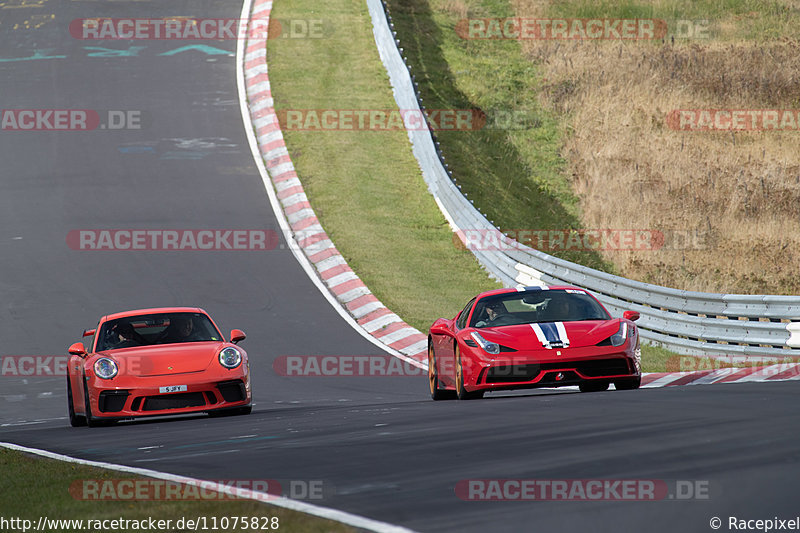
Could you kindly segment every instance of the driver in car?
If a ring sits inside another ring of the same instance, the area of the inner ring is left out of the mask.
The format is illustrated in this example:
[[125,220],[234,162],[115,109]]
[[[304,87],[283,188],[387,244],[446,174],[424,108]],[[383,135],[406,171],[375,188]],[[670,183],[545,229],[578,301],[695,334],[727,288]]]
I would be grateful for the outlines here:
[[484,309],[485,319],[481,320],[476,323],[476,327],[489,327],[499,316],[508,314],[502,302],[497,301],[497,302],[488,303]]
[[115,348],[124,348],[145,345],[144,339],[135,330],[132,324],[128,322],[121,322],[115,326],[114,331],[116,338]]
[[548,305],[549,315],[549,319],[553,321],[561,321],[569,319],[572,311],[570,302],[566,299],[560,297],[559,299],[555,299]]
[[179,317],[173,320],[162,336],[159,342],[164,343],[169,343],[190,342],[199,340],[198,332],[195,331],[194,322],[191,318]]
[[501,302],[495,302],[487,305],[486,310],[487,316],[490,323],[495,320],[498,316],[506,313],[504,306]]

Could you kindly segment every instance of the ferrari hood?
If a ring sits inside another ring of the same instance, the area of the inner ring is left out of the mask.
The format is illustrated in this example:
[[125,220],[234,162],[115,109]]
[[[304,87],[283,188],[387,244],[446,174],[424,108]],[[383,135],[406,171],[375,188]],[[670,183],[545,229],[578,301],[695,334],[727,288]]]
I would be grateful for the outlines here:
[[497,327],[498,328],[481,328],[476,330],[487,340],[521,351],[526,350],[538,350],[548,347],[579,347],[592,346],[612,335],[618,331],[620,319],[606,320],[578,321],[540,323]]
[[205,370],[217,357],[224,344],[220,342],[194,342],[196,343],[171,344],[121,349],[103,352],[111,356],[121,365],[120,372],[132,376],[139,376],[143,377],[197,372]]

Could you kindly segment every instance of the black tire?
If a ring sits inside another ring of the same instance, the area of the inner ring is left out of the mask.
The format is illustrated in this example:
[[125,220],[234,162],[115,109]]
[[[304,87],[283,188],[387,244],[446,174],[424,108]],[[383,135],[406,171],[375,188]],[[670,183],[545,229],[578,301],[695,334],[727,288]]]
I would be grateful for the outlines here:
[[89,398],[88,389],[84,381],[84,390],[85,412],[85,416],[86,424],[90,427],[98,427],[107,426],[113,423],[113,421],[97,418],[92,415],[90,402]]
[[233,408],[226,408],[207,412],[210,417],[223,417],[232,416],[247,415],[252,412],[252,405],[241,406],[243,407]]
[[609,382],[605,381],[588,381],[579,384],[580,392],[599,392],[606,391],[609,386]]
[[640,388],[641,382],[641,376],[635,378],[617,381],[614,382],[615,390],[632,390]]
[[470,392],[465,389],[463,375],[463,369],[459,349],[456,342],[454,348],[456,365],[456,395],[459,400],[465,400],[480,399],[485,395],[483,390],[474,391]]
[[69,375],[67,375],[67,389],[68,411],[69,419],[71,427],[80,427],[88,425],[84,416],[78,415],[75,413],[73,400],[72,395],[71,384]]
[[438,373],[436,369],[435,356],[432,344],[429,340],[428,347],[428,372],[430,393],[432,400],[437,401],[454,399],[456,396],[454,391],[447,390],[440,387],[440,383],[438,379]]
[[247,415],[251,414],[252,410],[252,405],[248,405],[233,410],[233,415]]

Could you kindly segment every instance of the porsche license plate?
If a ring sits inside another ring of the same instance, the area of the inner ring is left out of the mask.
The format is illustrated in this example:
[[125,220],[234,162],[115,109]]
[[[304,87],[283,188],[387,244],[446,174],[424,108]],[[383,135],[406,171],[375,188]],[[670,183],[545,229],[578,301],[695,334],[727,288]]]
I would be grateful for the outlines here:
[[159,390],[160,393],[166,393],[183,392],[187,391],[187,385],[176,385],[174,386],[168,386],[160,387]]

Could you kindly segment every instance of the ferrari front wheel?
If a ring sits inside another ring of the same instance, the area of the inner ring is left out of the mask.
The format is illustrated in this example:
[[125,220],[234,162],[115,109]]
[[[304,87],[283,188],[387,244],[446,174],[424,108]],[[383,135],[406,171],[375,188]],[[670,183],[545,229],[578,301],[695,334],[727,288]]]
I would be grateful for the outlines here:
[[605,381],[587,381],[579,384],[579,388],[581,392],[599,392],[607,390],[609,386],[609,382]]
[[454,350],[455,351],[456,369],[456,395],[459,400],[482,399],[484,395],[484,390],[472,391],[473,392],[467,391],[464,385],[464,378],[462,362],[459,348],[456,343]]
[[641,376],[635,378],[618,381],[615,381],[614,384],[616,390],[631,390],[638,389],[641,384]]
[[441,388],[436,365],[435,355],[432,343],[429,341],[428,348],[428,369],[429,385],[431,398],[435,401],[454,399],[454,392]]
[[67,389],[68,411],[69,419],[71,427],[81,427],[87,425],[85,417],[76,414],[74,409],[74,405],[71,387],[71,383],[69,375],[67,375]]

